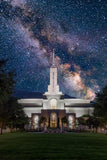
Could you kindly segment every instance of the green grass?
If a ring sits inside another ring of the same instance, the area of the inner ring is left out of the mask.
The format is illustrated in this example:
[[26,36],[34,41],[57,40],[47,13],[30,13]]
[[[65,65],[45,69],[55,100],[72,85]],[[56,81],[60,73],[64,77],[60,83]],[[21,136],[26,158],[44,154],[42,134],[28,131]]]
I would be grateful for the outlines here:
[[82,134],[70,134],[72,133],[66,134],[46,134],[26,133],[7,133],[5,134],[0,136],[0,160],[107,160],[107,137],[106,135],[98,134],[80,133]]

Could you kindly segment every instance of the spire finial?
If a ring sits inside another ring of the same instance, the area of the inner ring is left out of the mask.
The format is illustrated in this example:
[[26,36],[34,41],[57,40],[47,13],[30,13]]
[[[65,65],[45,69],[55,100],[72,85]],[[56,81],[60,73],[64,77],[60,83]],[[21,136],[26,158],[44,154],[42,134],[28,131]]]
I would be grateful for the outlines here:
[[53,47],[53,64],[54,66],[54,61],[55,49]]

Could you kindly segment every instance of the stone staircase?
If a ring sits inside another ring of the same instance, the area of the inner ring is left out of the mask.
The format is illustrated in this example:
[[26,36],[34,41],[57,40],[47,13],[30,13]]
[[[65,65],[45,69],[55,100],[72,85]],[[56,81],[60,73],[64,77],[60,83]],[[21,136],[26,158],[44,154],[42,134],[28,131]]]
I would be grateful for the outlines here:
[[61,133],[61,129],[57,128],[55,129],[47,129],[46,133]]

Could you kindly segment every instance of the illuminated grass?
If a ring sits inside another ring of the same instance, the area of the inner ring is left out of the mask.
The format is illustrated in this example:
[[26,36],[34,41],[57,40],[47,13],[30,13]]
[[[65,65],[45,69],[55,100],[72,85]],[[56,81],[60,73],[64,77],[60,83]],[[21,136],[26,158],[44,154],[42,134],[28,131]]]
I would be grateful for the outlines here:
[[106,135],[96,134],[91,134],[87,133],[83,134],[46,134],[26,133],[10,133],[0,136],[0,160],[99,160],[106,160],[107,158],[107,137]]

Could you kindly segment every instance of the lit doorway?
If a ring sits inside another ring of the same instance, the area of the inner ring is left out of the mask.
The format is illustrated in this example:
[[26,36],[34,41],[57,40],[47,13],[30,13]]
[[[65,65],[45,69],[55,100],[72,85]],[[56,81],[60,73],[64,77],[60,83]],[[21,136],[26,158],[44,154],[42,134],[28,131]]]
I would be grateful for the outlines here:
[[73,128],[73,124],[74,120],[73,116],[69,115],[68,120],[69,124],[69,128],[73,129],[71,128]]
[[39,124],[39,117],[40,116],[36,115],[34,117],[34,128],[37,129]]
[[56,128],[57,126],[57,117],[56,113],[51,113],[50,118],[50,127],[52,128]]

